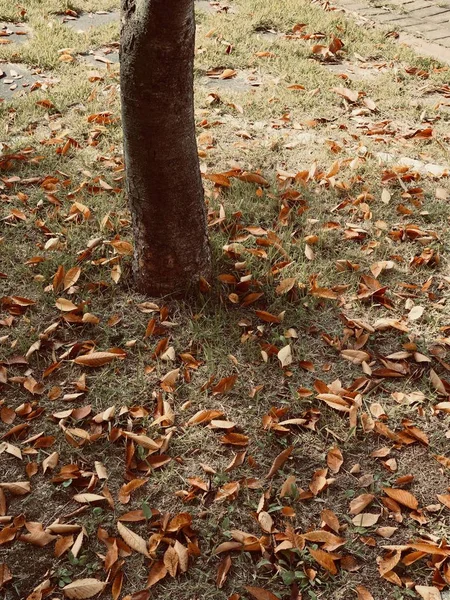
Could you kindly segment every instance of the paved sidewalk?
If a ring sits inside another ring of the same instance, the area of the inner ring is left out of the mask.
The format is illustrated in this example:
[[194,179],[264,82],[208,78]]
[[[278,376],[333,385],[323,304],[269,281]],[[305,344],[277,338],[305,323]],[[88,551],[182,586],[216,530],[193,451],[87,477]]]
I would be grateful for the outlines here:
[[392,31],[400,32],[400,40],[416,48],[418,51],[446,62],[450,62],[450,0],[333,0],[333,4],[349,12],[354,13],[369,21],[387,26]]

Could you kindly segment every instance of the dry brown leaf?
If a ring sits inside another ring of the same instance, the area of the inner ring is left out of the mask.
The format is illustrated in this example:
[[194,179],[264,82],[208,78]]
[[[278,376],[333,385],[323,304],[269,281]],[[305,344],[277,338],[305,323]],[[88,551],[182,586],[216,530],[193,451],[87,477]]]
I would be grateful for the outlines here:
[[213,395],[223,394],[229,392],[233,388],[238,377],[238,374],[221,379],[212,389]]
[[275,595],[269,591],[259,587],[245,586],[246,591],[257,600],[280,600],[278,596]]
[[408,319],[409,321],[413,321],[417,320],[421,318],[425,310],[423,306],[421,306],[417,305],[412,308],[408,314]]
[[142,537],[132,531],[124,525],[119,521],[117,523],[117,528],[119,533],[125,542],[129,547],[137,552],[142,554],[147,557],[149,557],[149,555],[146,542]]
[[347,360],[348,360],[354,364],[357,365],[361,364],[370,360],[370,355],[366,352],[358,350],[347,349],[340,352],[341,356]]
[[273,520],[269,513],[264,511],[261,511],[258,515],[258,521],[260,525],[262,530],[267,533],[271,533],[273,528]]
[[104,590],[106,583],[93,578],[74,580],[73,582],[65,586],[62,590],[67,598],[75,600],[82,600],[91,598]]
[[338,447],[334,447],[328,452],[327,457],[327,464],[330,469],[334,474],[338,473],[343,463],[343,457],[342,453]]
[[60,311],[65,312],[71,312],[77,310],[78,307],[75,304],[69,300],[64,298],[60,298],[55,302],[56,306]]
[[344,87],[336,87],[331,90],[333,91],[350,102],[353,103],[357,102],[357,101],[359,97],[359,93],[357,92]]
[[315,550],[309,547],[309,552],[316,562],[320,564],[324,568],[334,576],[337,572],[337,568],[333,559],[331,555],[324,551],[319,549]]
[[118,358],[120,358],[120,355],[110,352],[95,352],[80,356],[74,359],[74,363],[84,366],[93,368],[102,366],[109,363]]
[[159,560],[153,564],[150,570],[147,581],[146,587],[149,588],[156,584],[166,576],[168,571],[163,561]]
[[74,267],[70,269],[69,269],[65,275],[64,278],[64,291],[73,286],[78,280],[81,274],[81,270],[80,267]]
[[80,503],[87,504],[96,502],[105,501],[106,499],[104,496],[92,493],[81,493],[74,496],[73,495],[73,500]]
[[46,458],[42,461],[42,462],[43,471],[44,475],[48,468],[49,469],[53,470],[57,465],[59,460],[59,454],[58,452],[54,452],[51,454]]
[[440,503],[450,509],[450,494],[442,495],[438,494],[437,497]]
[[280,350],[279,351],[277,355],[282,367],[283,368],[292,364],[293,360],[291,348],[292,347],[288,344]]
[[292,445],[285,450],[280,453],[275,459],[266,477],[269,478],[276,474],[280,468],[284,465],[292,453],[293,449]]
[[373,596],[366,587],[360,585],[356,587],[357,596],[357,600],[374,600]]
[[442,600],[441,594],[438,588],[434,586],[424,586],[416,585],[414,589],[424,600]]
[[6,563],[0,563],[0,590],[7,583],[12,580],[12,575]]
[[351,515],[357,515],[363,511],[366,507],[370,505],[374,498],[374,494],[362,494],[350,502],[349,511]]
[[30,482],[26,481],[24,482],[10,482],[0,483],[0,488],[2,488],[14,495],[18,495],[19,496],[28,494],[31,490]]
[[394,551],[389,551],[386,555],[382,557],[378,557],[377,560],[379,570],[381,577],[392,571],[399,562],[401,558],[401,550],[396,550]]
[[188,569],[189,557],[188,549],[182,544],[177,540],[176,540],[173,547],[176,552],[178,556],[178,563],[180,572],[183,573],[187,572]]
[[219,563],[216,580],[217,588],[221,589],[225,583],[227,575],[232,565],[231,557],[230,555],[226,555],[223,560]]
[[166,567],[168,572],[172,577],[176,577],[177,567],[178,569],[179,560],[178,555],[175,549],[171,546],[169,546],[166,551],[163,558],[165,567]]
[[133,440],[136,444],[154,452],[159,451],[162,446],[147,436],[143,435],[139,435],[131,432],[122,431],[122,435],[129,439]]
[[391,498],[400,504],[409,508],[412,510],[417,510],[419,505],[417,500],[414,495],[409,492],[405,490],[393,488],[383,488],[383,491]]
[[380,514],[365,513],[361,513],[352,518],[352,522],[355,526],[362,527],[370,527],[376,524],[380,518]]

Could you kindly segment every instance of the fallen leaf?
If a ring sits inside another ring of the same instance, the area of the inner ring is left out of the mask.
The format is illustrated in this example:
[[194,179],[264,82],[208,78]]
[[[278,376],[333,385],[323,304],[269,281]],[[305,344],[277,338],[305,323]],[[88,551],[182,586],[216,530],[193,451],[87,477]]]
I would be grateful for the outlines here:
[[91,598],[104,590],[106,583],[93,578],[74,580],[73,582],[65,586],[62,590],[67,598],[75,600],[82,600]]
[[258,587],[249,586],[245,586],[246,591],[257,600],[280,600],[279,597],[268,591],[262,588]]
[[147,545],[145,541],[142,537],[135,533],[118,521],[117,526],[119,533],[125,542],[130,548],[143,555],[149,558],[149,554],[147,549]]
[[413,510],[417,510],[419,505],[417,499],[409,492],[405,490],[393,488],[383,488],[384,493],[394,500],[400,504],[405,506]]

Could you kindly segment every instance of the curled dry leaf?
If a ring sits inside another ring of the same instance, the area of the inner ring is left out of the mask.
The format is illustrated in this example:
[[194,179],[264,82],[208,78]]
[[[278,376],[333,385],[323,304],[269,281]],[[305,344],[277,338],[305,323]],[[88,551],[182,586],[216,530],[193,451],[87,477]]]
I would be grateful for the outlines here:
[[218,588],[221,589],[225,583],[227,575],[232,565],[231,556],[228,554],[219,564],[217,573],[216,582]]
[[290,446],[285,450],[280,453],[275,459],[266,477],[269,478],[276,474],[280,468],[282,468],[285,463],[291,455],[293,450],[293,446]]
[[370,355],[366,352],[358,350],[347,349],[341,351],[341,356],[347,360],[348,360],[354,364],[357,365],[361,364],[370,360]]
[[106,499],[105,497],[97,494],[91,493],[82,493],[74,496],[72,497],[75,501],[80,503],[87,504],[101,501],[105,501]]
[[111,362],[115,359],[122,357],[118,354],[110,352],[95,352],[80,356],[74,359],[74,363],[84,366],[93,368],[102,366]]

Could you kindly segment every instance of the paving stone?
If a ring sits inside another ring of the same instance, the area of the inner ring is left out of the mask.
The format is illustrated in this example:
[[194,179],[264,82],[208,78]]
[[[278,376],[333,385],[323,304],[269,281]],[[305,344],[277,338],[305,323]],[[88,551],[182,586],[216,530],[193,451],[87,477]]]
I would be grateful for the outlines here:
[[426,33],[427,38],[431,40],[432,41],[437,41],[441,39],[444,39],[450,35],[450,30],[447,28],[437,28],[434,30]]
[[340,3],[347,9],[353,12],[357,12],[361,10],[367,9],[367,5],[365,4],[360,3],[356,2],[353,0],[344,0]]
[[344,74],[351,80],[356,81],[373,80],[380,76],[381,74],[390,70],[386,68],[379,68],[369,63],[361,65],[357,63],[353,63],[349,61],[344,61],[341,63],[323,63],[323,66],[329,71],[337,75],[338,76]]
[[436,30],[436,25],[432,23],[428,23],[415,19],[411,19],[411,23],[405,24],[403,26],[406,30],[415,31],[422,34],[426,34],[430,31]]
[[200,79],[200,84],[205,87],[211,89],[216,89],[222,91],[228,90],[240,93],[251,91],[251,90],[261,86],[262,84],[261,80],[253,74],[248,74],[244,72],[240,72],[235,78],[223,79],[208,77],[204,77]]
[[83,13],[78,17],[74,17],[70,15],[64,15],[60,17],[60,20],[68,27],[79,33],[84,33],[95,27],[111,23],[120,21],[120,11],[114,11],[108,12],[104,11],[100,11],[93,13]]
[[[403,37],[406,43],[426,55],[448,63],[450,59],[448,52],[450,33],[450,0],[377,0],[377,7],[373,7],[369,0],[333,0],[338,7],[342,7],[346,11],[351,12],[361,17],[362,21],[370,21],[389,26],[400,32],[404,31],[407,33]],[[382,11],[383,3],[388,10]],[[398,6],[398,10],[394,10],[393,6]]]
[[30,38],[32,33],[30,28],[26,24],[22,23],[18,23],[0,22],[0,47],[5,45],[16,44],[23,44],[28,42]]
[[84,62],[98,68],[107,68],[111,65],[118,64],[119,62],[119,44],[114,44],[113,46],[104,48],[98,49],[94,51],[90,51],[89,54],[80,55],[80,59]]
[[[408,16],[402,16],[404,17],[393,19],[392,22],[396,27],[406,28],[404,29],[412,28],[410,29],[416,28],[420,25],[420,21],[417,20]],[[433,24],[430,28],[434,28]]]
[[431,5],[424,0],[414,0],[414,1],[408,4],[403,6],[403,9],[408,13],[412,12],[412,11],[425,8],[429,8],[430,6]]
[[411,11],[407,11],[412,17],[422,19],[426,19],[434,17],[440,17],[440,21],[445,19],[444,15],[448,14],[448,9],[443,9],[437,6],[433,7],[428,7]]
[[385,9],[381,8],[372,8],[368,9],[363,9],[358,12],[364,16],[369,17],[373,17],[378,18],[378,16],[382,16],[386,15],[387,17],[392,18],[392,13],[387,12]]
[[211,0],[195,0],[195,7],[202,11],[213,14],[218,13],[236,13],[237,9],[226,2],[222,2]]
[[399,23],[399,19],[394,19],[394,13],[384,12],[382,14],[374,16],[374,20],[380,23],[387,24],[388,26],[391,22],[395,27],[397,27]]
[[40,73],[36,70],[32,70],[25,65],[12,63],[0,63],[0,99],[5,100],[9,100],[16,96],[23,95],[35,89],[44,89],[51,85],[59,82],[59,80],[43,73]]

